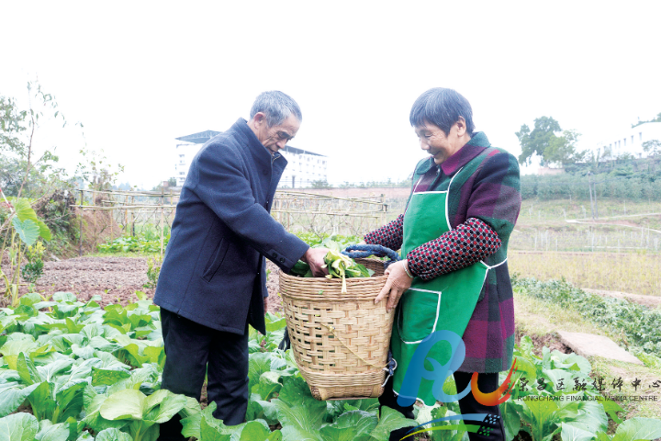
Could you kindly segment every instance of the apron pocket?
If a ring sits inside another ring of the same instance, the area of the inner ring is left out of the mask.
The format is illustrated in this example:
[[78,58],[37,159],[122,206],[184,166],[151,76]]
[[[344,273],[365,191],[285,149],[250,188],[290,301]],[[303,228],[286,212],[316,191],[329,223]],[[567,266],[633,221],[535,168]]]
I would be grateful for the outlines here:
[[400,302],[397,315],[397,324],[400,336],[404,343],[418,343],[436,330],[437,323],[441,304],[441,292],[426,290],[420,290],[413,288],[404,293]]

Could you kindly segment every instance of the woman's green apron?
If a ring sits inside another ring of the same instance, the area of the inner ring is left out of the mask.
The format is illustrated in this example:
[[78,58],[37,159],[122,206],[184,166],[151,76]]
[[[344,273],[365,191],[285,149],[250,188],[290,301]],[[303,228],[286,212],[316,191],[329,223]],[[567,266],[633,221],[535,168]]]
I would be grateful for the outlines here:
[[[419,343],[434,331],[449,330],[462,337],[475,308],[489,268],[484,262],[478,262],[471,266],[445,274],[425,282],[416,276],[409,290],[404,293],[397,308],[391,343],[393,358],[398,362],[394,375],[394,391],[398,393],[401,387],[411,359]],[[402,256],[406,256],[413,249],[440,236],[451,229],[447,207],[448,191],[433,191],[413,193],[404,217]],[[450,344],[442,341],[435,344],[427,356],[444,365],[449,361],[451,354]],[[435,404],[436,400],[432,394],[432,381],[422,379],[417,397],[429,405]],[[432,371],[431,365],[425,362],[426,369]]]

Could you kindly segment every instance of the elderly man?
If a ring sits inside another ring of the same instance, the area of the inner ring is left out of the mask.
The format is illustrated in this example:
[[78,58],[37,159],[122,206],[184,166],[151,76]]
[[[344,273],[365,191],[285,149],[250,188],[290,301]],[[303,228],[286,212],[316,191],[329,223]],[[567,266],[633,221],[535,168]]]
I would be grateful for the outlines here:
[[[313,273],[319,276],[325,273],[323,258],[327,250],[311,248],[294,235],[289,233],[269,214],[275,191],[287,161],[279,152],[298,132],[303,117],[298,104],[286,94],[276,91],[259,94],[250,112],[250,122],[240,118],[230,129],[207,142],[193,160],[179,201],[154,300],[161,308],[162,329],[166,356],[162,388],[199,399],[208,365],[208,400],[218,404],[214,416],[231,426],[244,422],[249,393],[248,386],[248,324],[265,334],[263,297],[267,297],[266,285],[265,256],[287,272],[300,259],[310,264]],[[183,440],[179,417],[161,426],[160,440]]]

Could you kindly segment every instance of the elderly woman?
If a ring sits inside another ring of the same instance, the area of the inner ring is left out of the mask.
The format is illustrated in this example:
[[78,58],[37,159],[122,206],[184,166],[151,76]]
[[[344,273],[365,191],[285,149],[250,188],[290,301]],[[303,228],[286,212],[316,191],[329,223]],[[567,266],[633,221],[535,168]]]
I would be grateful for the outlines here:
[[[435,331],[451,331],[463,339],[466,351],[464,361],[454,374],[458,392],[465,391],[473,372],[479,372],[478,385],[481,392],[488,393],[498,389],[498,373],[511,367],[514,342],[514,316],[512,290],[506,261],[508,240],[520,211],[520,178],[517,160],[504,150],[492,147],[483,132],[474,132],[471,106],[463,96],[451,89],[435,88],[425,92],[415,101],[410,114],[410,122],[429,157],[419,162],[414,171],[412,191],[404,214],[383,227],[366,235],[364,242],[401,250],[403,260],[391,265],[386,272],[389,276],[385,286],[375,301],[387,298],[387,309],[397,308],[391,343],[392,354],[399,364],[379,403],[398,410],[408,417],[413,417],[413,406],[403,407],[396,402],[414,353],[420,342]],[[470,439],[505,439],[498,406],[484,406],[470,393],[458,401],[462,414],[489,414],[497,416],[484,424],[479,433],[469,433]],[[449,345],[437,343],[426,355],[442,364],[448,363],[451,351]],[[436,400],[432,394],[432,381],[422,379],[415,397],[432,406]],[[407,428],[391,433],[391,440],[399,439],[407,432]]]

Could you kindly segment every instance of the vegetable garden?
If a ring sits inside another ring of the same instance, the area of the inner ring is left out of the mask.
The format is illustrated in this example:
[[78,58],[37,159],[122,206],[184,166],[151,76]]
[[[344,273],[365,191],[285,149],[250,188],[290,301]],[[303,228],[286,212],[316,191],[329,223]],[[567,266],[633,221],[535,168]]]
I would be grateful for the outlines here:
[[[77,440],[156,440],[160,425],[177,413],[183,417],[184,435],[202,440],[289,440],[310,439],[322,441],[353,439],[367,441],[387,439],[390,431],[400,427],[419,426],[413,439],[452,440],[466,439],[468,426],[453,424],[449,418],[460,413],[456,403],[415,406],[416,421],[409,421],[387,407],[379,414],[377,400],[315,401],[290,352],[276,349],[285,328],[285,318],[268,313],[266,337],[250,331],[250,398],[246,424],[228,427],[213,417],[214,404],[206,406],[204,394],[201,402],[159,389],[164,357],[158,308],[139,291],[140,301],[123,306],[115,303],[101,307],[99,296],[83,302],[81,293],[58,292],[51,297],[32,292],[21,296],[16,291],[11,306],[0,311],[0,439]],[[533,346],[532,340],[524,336],[516,348],[517,372],[512,397],[501,405],[508,439],[557,439],[606,440],[651,439],[661,436],[661,420],[638,417],[626,419],[624,409],[597,382],[599,376],[585,357]],[[513,282],[517,291],[531,297],[577,311],[586,320],[619,333],[621,343],[647,364],[659,370],[661,350],[658,312],[624,302],[594,297],[564,282],[543,282],[515,277]],[[359,236],[334,236],[331,242],[326,238],[336,230],[359,234],[383,221],[386,208],[382,201],[348,201],[338,197],[335,209],[324,210],[307,195],[297,199],[288,193],[289,202],[280,205],[295,212],[274,211],[274,216],[300,226],[298,235],[311,244],[324,244],[337,250],[359,240]],[[123,234],[97,246],[104,255],[122,254],[157,255],[167,245],[171,215],[160,217],[158,206],[139,218],[135,205],[146,202],[136,201],[112,205],[114,224],[93,231],[112,229]],[[33,229],[27,219],[38,225],[39,218],[21,201],[13,205],[22,211],[13,232],[19,252],[31,259],[40,252],[38,237],[48,234],[46,229]],[[338,276],[366,276],[370,272],[352,265],[338,254],[330,264]],[[158,257],[152,259],[148,268],[150,277],[144,288],[153,288],[158,276]],[[362,213],[352,220],[349,214],[358,204],[375,208],[371,214]],[[325,228],[307,229],[304,223],[317,223],[325,216]],[[21,277],[27,281],[33,268],[21,267]],[[448,379],[444,387],[447,393],[455,393],[453,381]],[[308,270],[299,264],[298,273],[304,277]]]
[[[0,313],[0,439],[23,440],[156,440],[159,425],[178,413],[183,417],[183,435],[203,440],[295,440],[308,439],[325,441],[353,439],[367,441],[388,439],[389,432],[399,427],[414,426],[458,413],[457,405],[416,406],[416,421],[407,420],[395,411],[385,407],[379,417],[377,400],[343,401],[316,401],[299,373],[290,351],[284,352],[276,349],[285,328],[285,318],[267,315],[267,333],[264,337],[251,329],[249,378],[251,391],[246,424],[228,427],[212,416],[214,405],[206,406],[195,400],[159,388],[164,358],[158,308],[145,298],[127,306],[109,305],[101,309],[95,299],[82,303],[71,293],[58,293],[48,302],[35,293],[21,297],[19,307],[3,309]],[[551,439],[554,433],[564,439],[633,440],[661,437],[661,421],[635,417],[621,423],[618,404],[601,395],[592,383],[590,363],[582,357],[544,349],[541,357],[535,355],[531,340],[525,336],[516,350],[519,380],[511,399],[502,405],[510,440],[522,429],[534,440]],[[464,435],[461,428],[447,422],[433,426],[426,439],[440,440],[459,439]],[[607,435],[609,417],[619,425],[612,436]],[[565,378],[566,391],[555,387],[560,376]],[[454,393],[452,380],[444,385],[448,393]],[[528,387],[520,387],[523,376]]]

